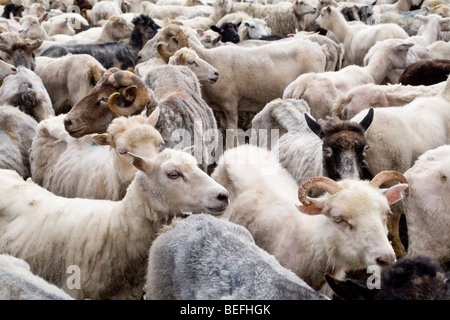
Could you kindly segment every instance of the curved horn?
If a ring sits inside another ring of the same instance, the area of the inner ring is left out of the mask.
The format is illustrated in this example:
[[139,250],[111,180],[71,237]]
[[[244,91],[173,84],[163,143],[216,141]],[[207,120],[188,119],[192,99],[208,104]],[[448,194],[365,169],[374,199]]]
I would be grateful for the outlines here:
[[168,51],[164,49],[168,47],[168,44],[165,42],[161,42],[163,41],[156,43],[156,48],[159,55],[167,62],[172,55],[167,52]]
[[[373,187],[379,188],[383,183],[391,181],[398,181],[398,182],[407,184],[408,182],[405,176],[402,174],[396,171],[388,170],[387,170],[379,172],[370,182],[370,185]],[[406,189],[405,193],[407,196],[408,189]]]
[[336,181],[327,177],[313,177],[303,182],[300,186],[298,192],[298,197],[300,202],[306,206],[311,205],[311,201],[308,199],[307,194],[311,189],[318,189],[323,190],[329,193],[329,194],[333,194],[343,189]]
[[120,72],[116,72],[110,75],[108,80],[115,85],[118,90],[121,87],[130,87],[134,86],[136,89],[136,94],[132,104],[126,107],[119,106],[116,101],[122,94],[118,92],[112,93],[108,99],[108,105],[111,111],[119,115],[127,116],[139,113],[144,109],[147,104],[149,100],[148,94],[148,90],[144,82],[137,76],[131,72],[127,71],[122,71]]

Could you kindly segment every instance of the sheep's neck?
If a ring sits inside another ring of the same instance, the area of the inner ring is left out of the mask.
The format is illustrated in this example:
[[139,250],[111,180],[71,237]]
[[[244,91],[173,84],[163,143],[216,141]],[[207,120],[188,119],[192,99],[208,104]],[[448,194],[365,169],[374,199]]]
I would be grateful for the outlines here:
[[351,36],[351,28],[347,23],[345,19],[342,15],[338,15],[331,21],[333,21],[332,28],[329,30],[336,36],[339,41],[339,42],[344,43],[345,39],[347,36]]
[[421,34],[415,37],[422,39],[426,41],[426,45],[432,44],[434,42],[438,40],[440,33],[440,25],[439,23],[436,27],[436,24],[432,22],[428,22],[430,23],[425,24]]
[[364,68],[369,72],[373,79],[375,84],[380,84],[389,72],[395,69],[396,69],[390,61],[386,59],[384,55],[377,55],[371,60],[369,62]]

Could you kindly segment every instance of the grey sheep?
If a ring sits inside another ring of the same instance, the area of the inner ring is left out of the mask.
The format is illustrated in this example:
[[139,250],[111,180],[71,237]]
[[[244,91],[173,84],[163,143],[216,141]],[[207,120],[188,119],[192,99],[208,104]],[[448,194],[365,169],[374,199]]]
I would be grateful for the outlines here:
[[320,300],[326,300],[326,297],[316,292],[292,272],[281,266],[274,257],[256,245],[249,231],[243,227],[223,219],[217,218],[204,214],[197,214],[174,222],[172,228],[164,230],[156,239],[150,249],[148,271],[144,291],[148,299],[176,299],[185,300],[192,299],[273,300],[277,299]]

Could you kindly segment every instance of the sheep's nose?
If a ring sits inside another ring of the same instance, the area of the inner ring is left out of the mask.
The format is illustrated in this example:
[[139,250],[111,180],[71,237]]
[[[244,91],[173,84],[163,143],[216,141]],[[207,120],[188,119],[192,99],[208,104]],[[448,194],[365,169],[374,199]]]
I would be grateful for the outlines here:
[[219,72],[217,71],[215,71],[214,74],[215,76],[219,76]]
[[217,197],[218,200],[220,201],[228,204],[228,195],[224,193],[220,193]]
[[394,256],[391,254],[386,254],[388,255],[383,255],[375,259],[376,262],[378,266],[383,267],[388,265],[395,261],[395,256]]
[[64,124],[65,128],[67,128],[71,126],[72,125],[72,121],[69,119],[64,119]]

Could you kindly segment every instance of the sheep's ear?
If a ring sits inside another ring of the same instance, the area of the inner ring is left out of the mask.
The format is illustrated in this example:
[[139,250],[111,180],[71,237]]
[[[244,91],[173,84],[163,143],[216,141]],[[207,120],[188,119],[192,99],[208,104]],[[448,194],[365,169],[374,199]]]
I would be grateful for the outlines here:
[[148,118],[147,123],[153,126],[155,126],[157,124],[160,114],[160,108],[158,107],[156,107],[153,112],[152,112]]
[[415,45],[412,43],[403,43],[398,45],[393,48],[397,51],[407,51],[413,46]]
[[219,41],[220,43],[221,37],[221,35],[220,35],[215,39],[213,40],[212,45],[215,46],[216,46]]
[[443,24],[450,23],[450,17],[446,17],[448,18],[445,18],[441,20],[440,21],[441,26]]
[[408,184],[398,184],[386,189],[382,189],[382,192],[386,197],[388,201],[389,205],[393,204],[397,202],[403,198],[403,192],[408,188]]
[[49,12],[46,12],[39,17],[39,22],[42,23],[44,21],[46,21],[49,15]]
[[301,212],[308,215],[316,215],[321,214],[326,202],[326,199],[320,198],[308,198],[310,197],[306,198],[312,203],[308,206],[301,204],[296,204],[297,209]]
[[220,33],[220,30],[217,26],[213,25],[209,27],[211,28],[210,29],[216,32]]
[[373,300],[374,292],[377,290],[372,290],[368,289],[367,285],[364,283],[350,279],[342,281],[343,280],[338,280],[334,278],[328,274],[325,274],[325,279],[328,284],[335,294],[339,297],[344,300]]
[[204,32],[204,30],[202,29],[196,29],[196,31],[197,35],[202,36],[203,36]]
[[194,155],[195,146],[189,146],[191,147],[187,147],[182,150],[182,151],[192,155]]
[[151,173],[153,171],[154,165],[151,160],[143,158],[132,153],[128,152],[126,153],[132,157],[132,164],[139,170],[147,174]]
[[105,146],[108,145],[112,146],[113,144],[113,138],[111,134],[107,133],[104,133],[100,134],[95,134],[91,137],[92,141],[99,145]]

